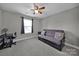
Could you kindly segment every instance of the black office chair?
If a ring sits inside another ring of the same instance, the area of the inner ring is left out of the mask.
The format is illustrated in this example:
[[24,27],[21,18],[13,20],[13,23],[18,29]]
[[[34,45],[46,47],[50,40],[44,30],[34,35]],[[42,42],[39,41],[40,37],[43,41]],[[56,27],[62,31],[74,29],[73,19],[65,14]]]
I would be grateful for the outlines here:
[[12,39],[12,44],[16,45],[16,42],[13,42],[13,40],[17,37],[17,33],[15,32],[12,37],[11,39]]

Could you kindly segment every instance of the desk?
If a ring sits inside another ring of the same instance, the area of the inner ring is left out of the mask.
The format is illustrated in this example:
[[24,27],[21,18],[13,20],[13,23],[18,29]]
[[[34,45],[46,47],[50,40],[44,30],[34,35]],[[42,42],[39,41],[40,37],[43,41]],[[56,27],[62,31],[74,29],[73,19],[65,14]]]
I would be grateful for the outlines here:
[[17,38],[15,37],[11,34],[3,34],[1,35],[0,36],[0,41],[1,39],[0,43],[3,43],[0,45],[0,49],[7,48],[7,47],[11,47],[13,45],[11,44],[16,44],[16,42],[13,42],[13,39]]

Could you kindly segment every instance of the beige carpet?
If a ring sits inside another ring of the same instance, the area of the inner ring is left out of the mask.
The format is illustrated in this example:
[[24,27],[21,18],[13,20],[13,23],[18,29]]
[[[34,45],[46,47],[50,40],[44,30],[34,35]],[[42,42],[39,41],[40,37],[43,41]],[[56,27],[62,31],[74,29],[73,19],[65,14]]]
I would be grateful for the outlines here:
[[79,56],[79,50],[69,46],[65,46],[62,50],[62,52],[68,53],[69,54],[73,56]]
[[69,54],[64,52],[59,51],[52,47],[51,47],[48,45],[40,41],[36,38],[34,38],[32,39],[20,41],[17,42],[16,45],[14,45],[10,48],[5,49],[1,50],[0,51],[0,56],[69,56]]

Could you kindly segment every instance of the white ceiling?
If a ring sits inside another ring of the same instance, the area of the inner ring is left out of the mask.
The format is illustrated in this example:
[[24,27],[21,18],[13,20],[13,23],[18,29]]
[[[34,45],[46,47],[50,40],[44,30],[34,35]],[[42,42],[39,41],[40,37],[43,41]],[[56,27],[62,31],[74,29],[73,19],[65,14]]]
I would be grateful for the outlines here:
[[79,4],[75,3],[38,3],[41,5],[46,7],[42,15],[37,14],[35,15],[34,15],[32,10],[29,10],[33,8],[33,4],[31,3],[0,3],[0,9],[9,11],[19,13],[30,16],[34,17],[43,18],[57,13],[70,9],[75,7],[79,5]]

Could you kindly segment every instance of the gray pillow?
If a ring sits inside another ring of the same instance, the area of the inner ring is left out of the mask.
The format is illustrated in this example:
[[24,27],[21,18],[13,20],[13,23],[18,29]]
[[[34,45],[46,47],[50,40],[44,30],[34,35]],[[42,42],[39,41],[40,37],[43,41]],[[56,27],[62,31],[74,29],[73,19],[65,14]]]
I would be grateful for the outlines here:
[[45,31],[43,31],[42,30],[41,35],[45,35]]
[[60,40],[63,38],[64,33],[59,32],[55,32],[55,34],[54,38]]

